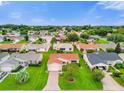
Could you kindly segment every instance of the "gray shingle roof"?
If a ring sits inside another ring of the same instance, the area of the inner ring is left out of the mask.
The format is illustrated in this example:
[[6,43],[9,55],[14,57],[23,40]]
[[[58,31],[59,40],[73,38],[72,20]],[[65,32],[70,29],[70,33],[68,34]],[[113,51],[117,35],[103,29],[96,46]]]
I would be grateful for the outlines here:
[[0,60],[4,57],[8,55],[7,53],[0,53]]
[[111,61],[122,60],[118,55],[117,53],[97,53],[99,54],[92,53],[88,53],[87,55],[88,59],[92,65],[96,64],[101,63],[107,64],[108,61]]

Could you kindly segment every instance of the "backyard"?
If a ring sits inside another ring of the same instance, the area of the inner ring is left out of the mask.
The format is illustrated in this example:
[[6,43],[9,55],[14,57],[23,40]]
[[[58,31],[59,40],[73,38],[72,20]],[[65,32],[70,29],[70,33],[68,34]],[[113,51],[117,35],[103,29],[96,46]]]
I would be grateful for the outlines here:
[[108,44],[110,42],[105,39],[98,38],[100,39],[96,39],[95,43],[98,44]]
[[13,42],[11,41],[4,41],[0,42],[0,44],[11,44]]
[[23,84],[20,84],[16,83],[16,75],[14,74],[10,74],[4,81],[0,83],[0,90],[42,90],[46,84],[47,82],[48,77],[48,73],[46,73],[47,65],[48,58],[50,54],[54,52],[55,51],[50,50],[46,53],[43,53],[43,59],[40,66],[29,66],[26,70],[28,73],[29,71],[30,79],[27,83]]
[[[68,73],[64,72],[64,75],[60,75],[59,78],[59,85],[62,90],[102,90],[103,87],[101,82],[99,82],[95,80],[94,79],[92,75],[92,73],[90,69],[88,67],[85,62],[81,57],[80,55],[80,62],[81,68],[80,66],[79,71],[77,71],[74,73],[73,73],[75,77],[76,81],[75,79],[75,82],[69,82],[67,79],[67,74]],[[76,53],[80,54],[80,52],[76,49],[75,48],[74,53]]]
[[30,41],[22,40],[16,43],[19,44],[28,44],[29,42]]

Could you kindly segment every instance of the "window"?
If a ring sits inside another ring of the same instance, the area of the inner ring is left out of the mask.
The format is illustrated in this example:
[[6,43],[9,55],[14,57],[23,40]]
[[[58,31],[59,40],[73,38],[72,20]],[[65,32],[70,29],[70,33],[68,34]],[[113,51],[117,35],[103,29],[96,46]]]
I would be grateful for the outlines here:
[[76,60],[72,60],[71,63],[76,63],[77,61]]
[[60,50],[65,50],[65,48],[60,48]]

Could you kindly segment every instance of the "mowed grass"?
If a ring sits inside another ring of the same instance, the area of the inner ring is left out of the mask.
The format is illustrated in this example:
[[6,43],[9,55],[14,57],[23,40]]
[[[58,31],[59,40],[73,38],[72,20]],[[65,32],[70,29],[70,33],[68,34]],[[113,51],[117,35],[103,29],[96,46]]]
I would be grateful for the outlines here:
[[[81,58],[80,57],[80,62],[81,66],[80,70],[78,72],[74,73],[76,75],[74,75],[76,79],[76,81],[74,82],[68,82],[66,76],[67,75],[62,75],[62,77],[60,74],[59,79],[59,85],[62,90],[102,90],[103,88],[103,87],[102,83],[95,80],[94,79],[92,75],[92,73],[88,66],[86,65],[85,61]],[[80,54],[80,52],[76,49],[75,48],[74,53],[76,53]],[[66,74],[66,72],[64,73]]]
[[104,39],[99,39],[94,42],[97,44],[108,44],[110,42]]
[[22,40],[16,43],[19,44],[28,44],[29,42],[30,41]]
[[[123,81],[120,77],[116,77],[112,76],[117,83],[124,87],[124,79]],[[124,69],[119,69],[117,70],[121,70],[119,71],[123,74],[121,75],[124,75]]]
[[11,41],[2,41],[4,42],[0,42],[0,44],[11,44],[13,42]]
[[49,50],[48,52],[44,53],[43,54],[43,58],[41,66],[31,66],[26,69],[27,72],[29,72],[30,78],[30,79],[27,83],[23,84],[18,84],[16,81],[16,75],[13,74],[12,76],[12,74],[7,77],[4,81],[0,83],[0,90],[42,90],[46,84],[48,79],[48,73],[46,73],[47,69],[47,62],[50,54],[54,52],[55,51]]

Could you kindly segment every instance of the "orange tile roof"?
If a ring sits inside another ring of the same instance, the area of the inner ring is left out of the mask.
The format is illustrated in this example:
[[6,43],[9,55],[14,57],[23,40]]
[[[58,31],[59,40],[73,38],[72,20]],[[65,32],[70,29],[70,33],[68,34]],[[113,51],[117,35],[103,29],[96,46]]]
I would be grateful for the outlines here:
[[101,48],[95,44],[91,43],[92,44],[89,44],[80,43],[78,44],[81,49],[94,49]]
[[18,48],[18,49],[23,47],[25,45],[23,44],[1,44],[0,47],[0,49],[5,49],[14,48]]
[[48,64],[56,63],[61,64],[63,62],[57,58],[61,58],[65,60],[79,60],[79,58],[78,54],[69,54],[59,53],[57,54],[51,54],[49,60],[48,59]]

